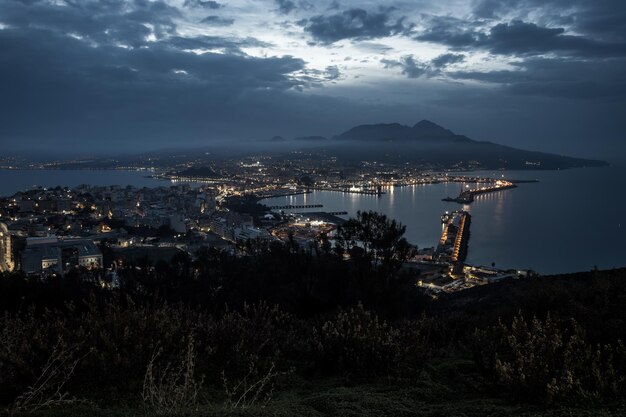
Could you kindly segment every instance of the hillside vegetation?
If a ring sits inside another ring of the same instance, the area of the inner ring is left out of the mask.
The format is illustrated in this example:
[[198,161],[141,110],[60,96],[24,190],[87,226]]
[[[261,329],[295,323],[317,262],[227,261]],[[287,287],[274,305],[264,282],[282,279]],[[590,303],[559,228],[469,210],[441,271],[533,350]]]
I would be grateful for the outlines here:
[[306,249],[294,244],[241,244],[239,250],[245,257],[206,250],[193,258],[181,254],[168,263],[139,262],[120,271],[120,288],[102,288],[101,276],[78,270],[63,277],[42,280],[9,273],[0,277],[0,407],[11,415],[311,415],[395,416],[410,415],[623,415],[626,392],[626,270],[598,271],[503,282],[433,299],[419,292],[414,284],[417,276],[397,268],[403,257],[402,227],[383,218],[366,248],[349,245],[351,233],[371,232],[353,223],[336,249],[323,243]]

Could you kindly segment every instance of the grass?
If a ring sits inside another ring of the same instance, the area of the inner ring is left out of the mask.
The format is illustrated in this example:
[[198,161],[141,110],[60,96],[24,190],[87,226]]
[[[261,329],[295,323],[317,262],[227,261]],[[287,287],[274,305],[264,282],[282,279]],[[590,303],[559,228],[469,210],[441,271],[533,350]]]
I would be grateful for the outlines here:
[[[294,375],[287,376],[278,387],[271,402],[242,409],[229,409],[224,406],[224,395],[219,389],[203,390],[197,409],[174,415],[185,416],[280,416],[289,417],[293,416],[312,417],[325,416],[368,417],[400,417],[405,416],[442,417],[459,416],[468,417],[543,416],[547,417],[562,416],[574,417],[599,416],[626,416],[625,405],[605,406],[599,408],[571,405],[566,407],[548,408],[513,402],[506,398],[486,394],[489,390],[471,362],[463,359],[433,361],[433,363],[413,380],[404,380],[381,378],[376,381],[354,380],[350,378],[329,378],[319,377],[304,379]],[[94,401],[94,405],[83,405],[45,410],[23,415],[47,417],[79,417],[147,416],[152,414],[145,411],[138,397],[130,397],[116,401]]]

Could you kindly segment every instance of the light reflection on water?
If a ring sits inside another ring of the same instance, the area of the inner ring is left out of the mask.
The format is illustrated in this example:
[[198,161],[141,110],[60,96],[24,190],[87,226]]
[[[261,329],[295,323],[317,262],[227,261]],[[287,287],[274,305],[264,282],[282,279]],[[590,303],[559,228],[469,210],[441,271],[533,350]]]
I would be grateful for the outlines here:
[[[590,270],[595,264],[600,268],[626,266],[626,195],[623,191],[626,169],[621,166],[604,168],[557,171],[537,171],[505,172],[506,179],[539,179],[540,183],[523,183],[514,189],[480,196],[473,204],[464,206],[440,201],[442,197],[458,195],[461,186],[457,183],[424,185],[384,189],[388,192],[381,196],[315,191],[310,194],[265,200],[270,205],[322,204],[325,208],[308,210],[346,211],[353,217],[358,210],[376,210],[394,218],[407,226],[406,238],[421,247],[430,247],[436,245],[441,234],[440,215],[444,212],[465,208],[472,213],[471,235],[468,258],[469,262],[485,265],[495,262],[498,267],[532,268],[544,273]],[[49,186],[74,186],[84,183],[95,185],[128,185],[152,187],[173,185],[168,182],[145,178],[148,172],[128,171],[62,171],[58,170],[16,171],[0,170],[0,195],[9,195],[33,185]],[[471,174],[501,178],[502,172],[476,172]]]
[[[626,169],[619,167],[606,168],[559,171],[536,171],[508,172],[504,174],[506,179],[539,179],[540,183],[520,183],[517,188],[479,196],[471,205],[442,202],[440,198],[458,195],[461,188],[457,183],[385,188],[386,194],[379,196],[315,191],[307,197],[307,204],[324,204],[323,211],[347,211],[351,217],[359,210],[376,210],[394,218],[407,226],[406,239],[420,247],[436,246],[441,233],[440,215],[445,211],[464,209],[472,214],[468,261],[477,264],[488,265],[494,262],[501,268],[532,268],[543,273],[571,272],[590,269],[596,266],[603,268],[626,266],[626,230],[623,209],[626,205],[626,194],[621,191]],[[472,174],[501,178],[502,172],[481,172]],[[277,205],[285,201],[284,197],[270,200]],[[296,196],[293,205],[303,201],[303,196]]]

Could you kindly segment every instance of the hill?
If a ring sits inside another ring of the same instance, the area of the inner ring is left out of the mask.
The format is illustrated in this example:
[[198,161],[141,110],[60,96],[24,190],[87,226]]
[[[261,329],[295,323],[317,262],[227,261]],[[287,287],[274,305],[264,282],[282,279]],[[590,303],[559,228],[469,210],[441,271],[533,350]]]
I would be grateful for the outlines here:
[[496,169],[562,169],[578,167],[593,167],[609,165],[603,161],[579,158],[520,149],[485,141],[477,141],[455,133],[430,121],[423,120],[411,127],[396,123],[359,125],[333,137],[337,145],[335,149],[337,155],[345,159],[364,160],[375,160],[391,162],[418,162],[446,167]]
[[[217,312],[209,305],[190,307],[160,302],[156,292],[140,296],[126,288],[114,294],[81,280],[39,282],[14,275],[0,275],[0,323],[7,349],[0,351],[0,407],[15,415],[62,416],[133,416],[154,415],[193,416],[261,415],[266,416],[439,416],[443,415],[538,416],[624,416],[626,357],[622,343],[626,326],[626,269],[542,277],[498,283],[442,297],[424,305],[424,314],[387,321],[360,305],[341,308],[318,317],[297,317],[265,303]],[[65,403],[54,396],[47,407],[40,406],[48,391],[26,403],[12,402],[50,360],[62,354],[68,365],[54,363],[58,372],[72,371],[42,387],[48,390],[58,388],[59,381],[68,383],[60,387],[78,397]],[[554,385],[554,377],[570,377],[572,386]],[[168,279],[179,285],[184,282],[172,268]],[[251,385],[251,394],[245,398],[238,383]],[[260,268],[252,268],[245,281],[249,281]]]
[[397,141],[418,140],[435,139],[437,138],[449,140],[463,141],[470,141],[466,137],[454,134],[453,132],[427,120],[423,120],[411,127],[396,123],[386,124],[369,124],[357,126],[333,138],[340,140],[381,141]]

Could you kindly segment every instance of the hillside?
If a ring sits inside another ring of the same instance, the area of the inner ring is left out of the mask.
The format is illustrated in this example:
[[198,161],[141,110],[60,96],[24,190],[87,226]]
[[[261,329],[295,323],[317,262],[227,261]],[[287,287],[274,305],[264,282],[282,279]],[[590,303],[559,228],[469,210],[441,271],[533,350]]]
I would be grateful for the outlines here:
[[[402,318],[385,318],[357,303],[309,316],[289,313],[266,302],[215,310],[217,303],[193,305],[208,292],[199,290],[208,277],[193,279],[180,259],[156,273],[148,269],[128,271],[124,287],[112,293],[75,276],[59,281],[33,281],[14,275],[0,275],[0,325],[5,349],[0,352],[0,405],[13,415],[62,416],[135,416],[150,415],[197,416],[255,415],[264,416],[484,416],[623,416],[626,393],[626,353],[620,343],[626,328],[626,270],[598,271],[497,283],[428,301],[409,297],[421,312],[408,313]],[[262,274],[276,275],[279,265],[292,265],[281,273],[292,276],[297,269],[311,278],[321,273],[330,260],[285,253],[281,255],[268,254],[233,273],[247,286]],[[39,374],[50,358],[70,364],[54,363],[56,375],[30,403],[22,404],[14,400]],[[51,400],[52,407],[37,408],[73,364],[77,365],[62,388],[70,401]],[[243,261],[212,256],[189,268],[218,268],[216,277]],[[298,288],[283,288],[274,281],[264,281],[268,296],[281,290],[288,299],[299,292]],[[180,293],[181,285],[189,287],[183,303],[165,302],[172,292]],[[237,288],[227,300],[230,307],[243,294]],[[571,385],[552,385],[562,374],[571,380]],[[394,304],[408,295],[385,293]],[[325,297],[337,291],[331,287]],[[344,272],[331,279],[347,276]]]
[[577,158],[547,153],[524,150],[485,141],[477,141],[455,133],[430,121],[423,120],[411,127],[396,123],[360,125],[338,135],[333,138],[337,145],[334,149],[338,156],[348,160],[376,160],[392,162],[418,162],[449,167],[457,166],[490,169],[561,169],[579,167],[588,167],[607,166],[605,161]]

